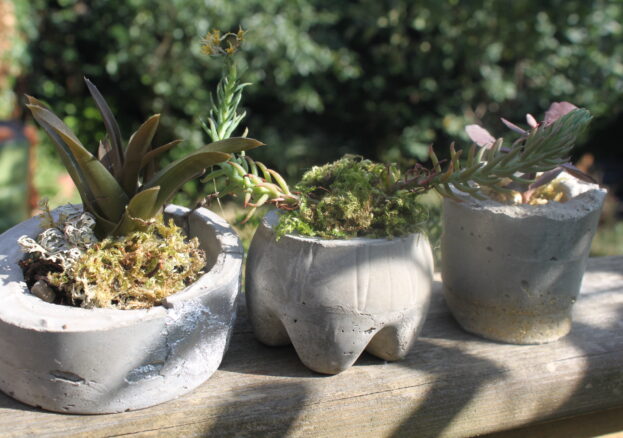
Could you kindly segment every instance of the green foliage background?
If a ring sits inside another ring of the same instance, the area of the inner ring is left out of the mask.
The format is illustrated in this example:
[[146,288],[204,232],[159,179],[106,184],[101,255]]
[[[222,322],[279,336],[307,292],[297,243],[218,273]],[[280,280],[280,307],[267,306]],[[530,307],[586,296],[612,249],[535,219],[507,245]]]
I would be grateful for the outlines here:
[[591,149],[596,155],[617,153],[606,141],[623,118],[623,3],[604,0],[549,0],[497,1],[493,0],[435,1],[364,0],[356,2],[331,2],[324,0],[91,0],[31,0],[27,5],[20,0],[19,20],[31,43],[25,57],[29,69],[21,84],[26,92],[45,98],[87,144],[95,145],[95,139],[103,134],[103,127],[82,82],[83,74],[91,78],[109,100],[122,124],[122,131],[129,132],[153,112],[163,113],[160,142],[176,137],[186,138],[188,147],[198,147],[204,140],[196,119],[206,116],[209,91],[213,89],[220,73],[220,64],[199,53],[200,37],[213,28],[236,30],[239,24],[249,31],[244,56],[237,59],[246,79],[256,84],[246,90],[245,103],[251,135],[271,145],[256,156],[267,161],[292,178],[313,164],[329,161],[351,151],[375,159],[422,158],[431,141],[444,150],[450,139],[464,138],[463,125],[481,120],[488,124],[499,115],[518,121],[528,111],[540,116],[551,100],[568,100],[590,109],[596,117],[592,130],[582,147]]

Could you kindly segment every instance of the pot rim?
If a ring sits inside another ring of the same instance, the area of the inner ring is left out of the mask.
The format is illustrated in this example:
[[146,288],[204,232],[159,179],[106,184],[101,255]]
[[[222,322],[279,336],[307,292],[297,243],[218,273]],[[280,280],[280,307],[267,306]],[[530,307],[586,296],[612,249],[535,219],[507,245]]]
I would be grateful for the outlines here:
[[563,172],[554,181],[560,182],[563,188],[570,199],[565,202],[550,202],[540,205],[518,204],[507,204],[491,199],[480,200],[463,193],[452,187],[452,192],[464,201],[458,202],[450,198],[443,198],[445,202],[475,210],[480,210],[496,215],[512,216],[516,218],[525,217],[545,217],[553,219],[566,219],[583,216],[601,208],[608,190],[598,184],[590,183]]

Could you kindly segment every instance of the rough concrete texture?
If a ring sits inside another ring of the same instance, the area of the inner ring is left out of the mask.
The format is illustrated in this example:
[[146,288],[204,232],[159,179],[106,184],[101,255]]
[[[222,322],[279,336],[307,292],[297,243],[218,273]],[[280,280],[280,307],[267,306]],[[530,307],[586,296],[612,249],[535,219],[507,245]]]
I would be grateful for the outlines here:
[[519,344],[547,343],[565,335],[571,330],[571,310],[579,292],[593,236],[596,230],[606,191],[593,184],[580,181],[563,173],[559,178],[571,199],[564,203],[551,202],[545,205],[506,205],[493,201],[481,201],[469,198],[459,203],[448,199],[444,201],[442,244],[442,272],[445,299],[454,316],[464,329],[489,339]]
[[17,262],[23,256],[16,242],[17,238],[25,234],[33,236],[39,231],[39,219],[30,219],[0,235],[0,390],[27,404],[62,413],[111,413],[143,408],[167,401],[190,391],[208,379],[219,366],[229,341],[236,313],[235,305],[240,285],[242,248],[236,234],[221,218],[205,209],[200,209],[187,216],[188,210],[170,205],[166,212],[192,236],[198,236],[203,249],[207,251],[209,271],[191,286],[169,297],[163,305],[143,310],[85,309],[49,304],[30,294],[27,289]]
[[418,334],[427,313],[431,291],[433,267],[432,254],[427,238],[419,233],[391,240],[359,238],[347,240],[332,240],[286,235],[276,242],[273,228],[278,218],[275,212],[271,212],[264,219],[255,234],[248,255],[246,273],[246,298],[249,315],[257,338],[266,345],[277,346],[292,343],[303,363],[312,370],[327,374],[336,374],[350,367],[365,350],[385,360],[398,360],[405,356]]

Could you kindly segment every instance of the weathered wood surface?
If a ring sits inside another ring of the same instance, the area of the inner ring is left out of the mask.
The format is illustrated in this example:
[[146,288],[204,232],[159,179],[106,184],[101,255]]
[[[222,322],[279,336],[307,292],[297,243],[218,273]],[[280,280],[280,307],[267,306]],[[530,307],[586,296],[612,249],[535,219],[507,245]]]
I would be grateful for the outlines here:
[[256,343],[242,308],[237,329],[220,370],[206,383],[189,395],[168,403],[140,411],[98,416],[80,416],[49,413],[25,406],[0,393],[0,436],[18,437],[31,436],[69,437],[76,436],[191,436],[258,437],[270,436],[317,437],[388,437],[469,436],[519,427],[524,425],[623,406],[623,256],[591,259],[580,298],[575,307],[573,332],[561,341],[547,345],[515,346],[486,341],[463,332],[449,315],[440,293],[436,293],[421,337],[405,361],[388,364],[371,356],[363,356],[353,368],[337,376],[322,376],[309,371],[300,363],[291,347],[269,348]]

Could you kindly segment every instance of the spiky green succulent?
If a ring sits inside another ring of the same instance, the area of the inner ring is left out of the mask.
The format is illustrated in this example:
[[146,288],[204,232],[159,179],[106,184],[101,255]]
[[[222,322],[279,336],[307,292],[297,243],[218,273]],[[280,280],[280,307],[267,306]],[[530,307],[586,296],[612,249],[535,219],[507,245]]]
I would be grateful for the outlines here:
[[152,141],[158,126],[160,114],[153,115],[139,127],[126,144],[122,140],[119,127],[107,103],[94,85],[85,77],[85,82],[102,116],[107,134],[106,138],[99,143],[97,158],[85,148],[72,131],[51,111],[41,101],[27,95],[27,105],[34,117],[50,137],[68,172],[79,191],[85,210],[96,218],[96,234],[101,238],[111,235],[120,236],[145,228],[161,212],[164,205],[186,182],[202,174],[207,167],[230,160],[231,154],[261,146],[262,142],[247,138],[230,138],[208,144],[170,164],[159,171],[155,171],[155,159],[181,141],[177,140],[153,149]]
[[526,116],[531,129],[524,130],[502,118],[505,125],[522,136],[509,147],[504,147],[502,138],[497,139],[477,125],[470,125],[466,129],[474,143],[468,151],[466,161],[461,161],[462,151],[455,151],[452,144],[450,158],[445,171],[431,147],[430,154],[434,169],[424,185],[427,188],[433,188],[443,196],[457,198],[450,186],[473,197],[481,199],[486,198],[480,190],[485,187],[498,193],[507,193],[516,188],[531,190],[541,184],[545,180],[534,182],[539,172],[553,172],[545,177],[551,179],[555,172],[566,171],[580,178],[586,178],[583,174],[568,163],[569,157],[579,135],[583,133],[593,118],[588,110],[576,107],[568,102],[556,102],[551,105],[543,122],[539,123],[530,115]]
[[[244,207],[249,209],[245,222],[253,215],[257,208],[267,203],[288,209],[296,208],[299,198],[290,192],[288,185],[280,174],[248,156],[243,152],[225,162],[218,164],[215,169],[203,178],[204,183],[212,182],[213,193],[208,198],[233,195],[243,200]],[[202,120],[202,127],[211,140],[215,142],[229,138],[238,127],[246,115],[246,112],[238,112],[245,87],[252,85],[241,81],[233,57],[243,43],[245,31],[241,29],[237,33],[229,32],[223,34],[217,30],[210,32],[203,40],[202,51],[211,56],[219,56],[224,58],[224,70],[217,87],[216,96],[210,95],[210,107],[207,123]]]

